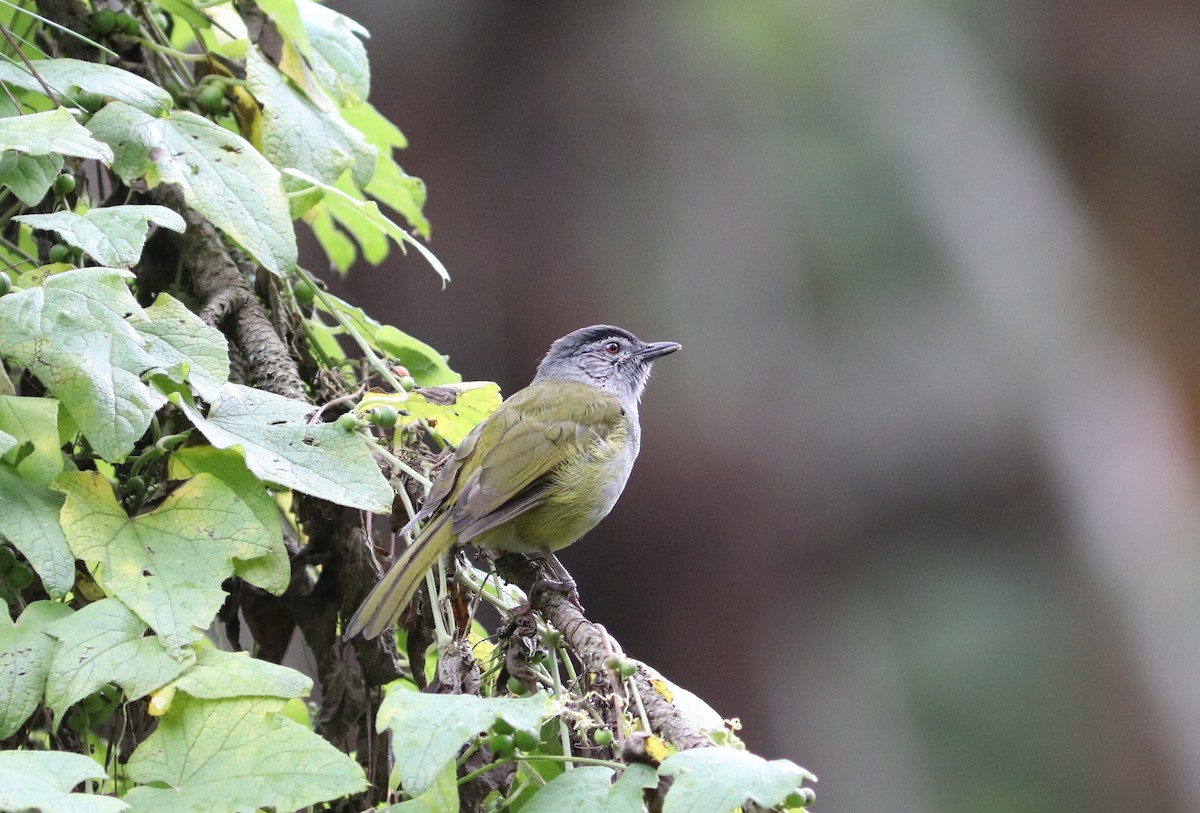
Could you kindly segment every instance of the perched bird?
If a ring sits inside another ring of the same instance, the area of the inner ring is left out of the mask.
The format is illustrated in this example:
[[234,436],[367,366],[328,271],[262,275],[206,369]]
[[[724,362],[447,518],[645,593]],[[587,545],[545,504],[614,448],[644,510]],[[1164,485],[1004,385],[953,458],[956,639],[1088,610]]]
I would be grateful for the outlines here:
[[532,383],[511,396],[466,437],[438,474],[414,522],[425,521],[420,533],[357,610],[344,630],[347,639],[361,632],[370,639],[391,628],[411,600],[425,574],[445,551],[464,543],[498,551],[546,555],[553,561],[552,553],[577,541],[609,513],[623,490],[640,447],[639,402],[655,360],[681,349],[675,342],[644,342],[619,327],[599,325],[579,329],[555,341],[540,363]]

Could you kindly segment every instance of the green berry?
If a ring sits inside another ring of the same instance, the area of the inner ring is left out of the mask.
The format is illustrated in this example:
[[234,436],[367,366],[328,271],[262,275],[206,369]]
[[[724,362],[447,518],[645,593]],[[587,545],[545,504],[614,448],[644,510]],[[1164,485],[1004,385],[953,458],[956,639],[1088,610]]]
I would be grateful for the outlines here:
[[66,173],[56,176],[53,186],[55,193],[61,197],[70,193],[76,189],[76,179],[74,175]]
[[89,726],[89,721],[88,714],[83,709],[78,709],[67,716],[66,721],[67,726],[74,732],[81,735],[85,734],[88,730]]
[[16,563],[16,558],[12,549],[6,546],[0,546],[0,573],[8,572]]
[[298,304],[305,308],[310,307],[315,299],[315,288],[306,280],[302,279],[293,284],[292,289],[293,294]]
[[48,257],[51,262],[57,263],[66,261],[72,251],[69,246],[63,243],[56,243],[48,250]]
[[787,796],[785,802],[785,806],[789,808],[802,808],[811,805],[815,800],[815,793],[812,788],[803,787],[797,789]]
[[343,429],[347,431],[354,431],[358,425],[358,420],[356,415],[352,412],[348,412],[339,416],[336,423]]
[[514,675],[509,677],[506,684],[509,691],[510,692],[515,695],[524,695],[528,693],[526,686]]
[[608,746],[613,742],[614,738],[612,731],[606,728],[595,730],[592,737],[594,743],[598,746]]
[[509,735],[513,734],[515,730],[513,726],[505,720],[502,716],[498,716],[492,726],[492,731],[497,734]]
[[370,414],[369,419],[371,423],[382,428],[389,429],[395,426],[398,420],[398,413],[395,408],[387,404],[383,404],[373,409]]
[[113,32],[117,25],[117,15],[112,9],[104,8],[95,12],[92,17],[91,22],[93,30],[100,35],[107,35]]
[[399,383],[405,391],[412,391],[416,385],[415,379],[410,375],[407,375],[399,377]]
[[517,730],[512,736],[513,741],[518,749],[528,752],[536,750],[540,746],[541,742],[540,736],[536,732],[526,729],[524,730]]
[[637,666],[633,661],[627,660],[623,660],[618,668],[619,674],[624,678],[632,678],[637,672]]
[[612,654],[606,658],[603,665],[607,670],[616,671],[620,669],[623,660],[618,654]]
[[221,112],[226,104],[225,95],[225,83],[218,81],[214,81],[205,84],[203,88],[199,91],[197,98],[200,104],[207,113],[214,114]]
[[131,36],[137,35],[140,30],[140,24],[136,18],[124,12],[121,12],[116,14],[116,21],[118,26],[124,34]]
[[31,585],[33,581],[33,574],[31,569],[26,565],[22,563],[18,563],[11,568],[7,573],[5,577],[8,583],[18,591],[23,590]]
[[487,738],[487,744],[490,749],[497,758],[504,759],[512,756],[515,750],[514,738],[510,735],[496,734]]

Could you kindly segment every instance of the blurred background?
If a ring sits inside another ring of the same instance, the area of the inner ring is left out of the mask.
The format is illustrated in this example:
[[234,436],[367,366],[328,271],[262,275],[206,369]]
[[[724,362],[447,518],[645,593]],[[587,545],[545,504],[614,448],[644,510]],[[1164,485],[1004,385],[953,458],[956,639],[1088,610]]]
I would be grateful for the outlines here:
[[434,344],[465,377],[498,379],[507,393],[526,384],[549,341],[578,326],[607,321],[686,348],[659,364],[644,407],[643,456],[614,515],[562,558],[579,582],[585,607],[631,651],[741,723],[747,745],[767,757],[789,757],[819,775],[817,811],[1200,811],[1200,279],[1200,5],[1191,2],[848,0],[527,2],[334,0],[333,5],[369,27],[375,102],[412,140],[400,163],[428,183],[434,248],[455,280],[445,291],[416,253],[355,270],[342,290],[372,313]]

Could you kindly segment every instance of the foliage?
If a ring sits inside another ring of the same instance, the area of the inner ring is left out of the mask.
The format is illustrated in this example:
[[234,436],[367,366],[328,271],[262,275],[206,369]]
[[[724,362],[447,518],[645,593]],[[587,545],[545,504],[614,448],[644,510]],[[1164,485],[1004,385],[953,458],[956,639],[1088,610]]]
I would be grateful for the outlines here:
[[[498,578],[456,558],[429,577],[433,597],[393,640],[342,642],[338,626],[380,575],[369,543],[392,547],[442,455],[501,401],[495,384],[463,381],[434,348],[326,292],[298,263],[295,222],[307,223],[336,270],[413,246],[444,281],[447,271],[417,238],[428,238],[423,185],[395,162],[405,137],[367,102],[370,79],[361,25],[310,0],[106,2],[48,1],[0,8],[6,43],[0,70],[0,462],[0,648],[0,810],[118,811],[390,808],[394,810],[528,809],[727,811],[751,801],[766,807],[808,804],[811,775],[787,761],[766,762],[738,748],[732,732],[700,702],[673,703],[689,695],[620,653],[616,644],[560,599],[529,603],[508,569]],[[314,681],[279,662],[297,634],[322,690],[320,704],[305,703]],[[497,609],[504,622],[492,635],[473,617],[480,604]]]

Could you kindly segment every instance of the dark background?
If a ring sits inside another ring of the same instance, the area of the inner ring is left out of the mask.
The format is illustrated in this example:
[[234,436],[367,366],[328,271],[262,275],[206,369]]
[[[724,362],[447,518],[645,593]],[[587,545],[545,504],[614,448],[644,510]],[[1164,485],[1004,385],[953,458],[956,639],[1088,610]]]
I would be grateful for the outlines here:
[[356,303],[445,351],[465,378],[497,379],[508,393],[525,384],[550,340],[581,325],[607,321],[686,348],[660,363],[645,402],[643,456],[614,515],[562,558],[578,579],[585,607],[631,651],[742,723],[745,742],[764,756],[790,758],[819,774],[819,811],[1186,811],[1200,809],[1200,488],[1195,446],[1200,389],[1200,4],[1182,2],[766,0],[755,2],[342,1],[333,4],[370,28],[374,101],[412,140],[400,163],[428,182],[434,249],[454,277],[446,291],[415,253],[353,271],[345,289]]

